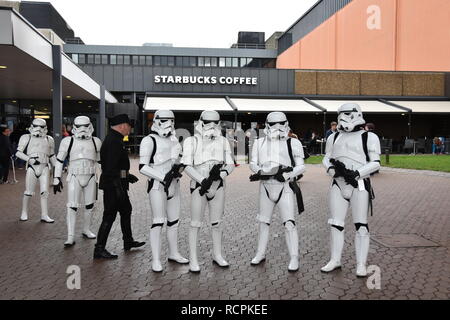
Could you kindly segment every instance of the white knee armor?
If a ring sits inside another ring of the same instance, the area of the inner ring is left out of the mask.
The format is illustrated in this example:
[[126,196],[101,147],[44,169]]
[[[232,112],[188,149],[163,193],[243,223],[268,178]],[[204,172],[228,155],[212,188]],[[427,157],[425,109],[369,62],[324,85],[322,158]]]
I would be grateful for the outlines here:
[[53,184],[54,188],[54,192],[61,192],[62,185],[61,181],[64,161],[68,155],[70,158],[67,179],[68,186],[67,221],[67,225],[68,235],[67,240],[64,244],[66,248],[75,244],[75,235],[76,217],[79,209],[84,209],[83,224],[83,229],[82,233],[83,237],[90,239],[95,239],[96,235],[90,231],[90,226],[94,204],[97,198],[97,177],[96,172],[99,167],[101,142],[99,138],[92,136],[93,128],[89,118],[85,116],[75,117],[72,137],[67,137],[62,140],[58,151]]
[[180,254],[178,250],[178,225],[180,213],[180,185],[179,180],[184,166],[180,165],[181,147],[175,135],[174,122],[175,118],[173,112],[166,110],[159,110],[155,114],[151,133],[142,140],[140,147],[140,172],[149,178],[148,187],[148,191],[152,212],[153,220],[150,232],[150,236],[152,253],[152,270],[159,273],[163,270],[161,262],[161,232],[164,224],[167,219],[167,236],[169,251],[168,260],[183,264],[190,262]]
[[221,135],[220,116],[216,111],[203,111],[196,126],[194,136],[188,138],[184,141],[183,148],[183,156],[181,162],[186,166],[185,171],[191,178],[191,193],[192,197],[191,206],[191,225],[189,233],[190,259],[190,272],[196,272],[200,271],[197,255],[198,231],[201,226],[202,218],[206,206],[208,204],[212,231],[213,249],[213,262],[222,267],[229,267],[228,262],[223,258],[222,251],[222,233],[221,222],[224,209],[225,193],[225,178],[233,171],[235,167],[229,143],[227,139]]
[[255,174],[251,176],[251,181],[260,181],[260,211],[257,217],[259,224],[259,233],[258,246],[256,256],[252,259],[251,264],[256,265],[265,260],[265,256],[269,235],[269,227],[274,207],[278,206],[281,215],[281,219],[286,229],[285,232],[287,248],[290,256],[289,271],[294,271],[298,270],[298,236],[294,214],[295,195],[290,183],[296,183],[294,179],[305,171],[303,148],[301,142],[296,139],[288,137],[289,128],[287,119],[284,113],[278,112],[272,112],[267,116],[265,132],[266,137],[260,138],[256,140],[253,146],[250,167]]
[[363,277],[367,275],[366,264],[369,247],[368,211],[373,197],[369,176],[380,168],[380,143],[378,138],[374,133],[364,131],[359,127],[365,123],[359,104],[348,103],[341,106],[338,110],[338,132],[334,133],[327,139],[326,148],[326,154],[323,160],[323,164],[332,178],[332,182],[329,194],[330,217],[328,222],[331,226],[331,259],[321,270],[326,273],[341,267],[341,258],[344,241],[344,226],[345,218],[348,208],[352,208],[353,221],[356,227],[355,244],[357,267],[356,272],[357,276]]
[[28,209],[30,198],[34,195],[35,183],[39,180],[41,201],[41,222],[50,223],[55,221],[48,216],[48,205],[47,201],[49,193],[49,176],[51,165],[55,165],[54,144],[53,138],[47,135],[47,128],[45,120],[41,119],[34,119],[29,129],[30,134],[22,135],[19,141],[16,156],[21,159],[27,162],[26,180],[25,184],[26,188],[24,193],[22,209],[20,221],[28,221]]

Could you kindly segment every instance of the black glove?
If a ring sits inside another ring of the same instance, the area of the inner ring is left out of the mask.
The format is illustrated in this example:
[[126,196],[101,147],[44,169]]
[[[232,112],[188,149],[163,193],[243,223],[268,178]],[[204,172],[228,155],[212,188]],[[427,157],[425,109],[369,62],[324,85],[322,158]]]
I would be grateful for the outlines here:
[[355,188],[359,187],[358,186],[357,178],[359,177],[359,171],[347,170],[344,176],[344,179],[346,183],[351,185]]
[[132,184],[133,184],[139,181],[139,180],[136,176],[132,174],[128,174],[128,182]]
[[59,181],[59,182],[57,185],[53,185],[53,191],[55,195],[58,192],[62,192],[63,186],[63,184],[61,178],[57,177],[57,178]]
[[209,178],[205,178],[201,183],[200,190],[199,189],[199,193],[202,197],[208,191],[211,186],[213,181]]
[[261,171],[260,169],[257,173],[250,175],[249,180],[252,182],[261,180]]

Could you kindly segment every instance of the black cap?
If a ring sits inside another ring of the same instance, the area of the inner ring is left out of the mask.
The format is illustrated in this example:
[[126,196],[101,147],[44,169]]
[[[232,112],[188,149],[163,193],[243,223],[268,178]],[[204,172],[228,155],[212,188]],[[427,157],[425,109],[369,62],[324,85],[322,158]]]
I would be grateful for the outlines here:
[[110,119],[110,125],[113,126],[118,125],[123,123],[127,123],[131,125],[131,122],[127,114],[119,114]]

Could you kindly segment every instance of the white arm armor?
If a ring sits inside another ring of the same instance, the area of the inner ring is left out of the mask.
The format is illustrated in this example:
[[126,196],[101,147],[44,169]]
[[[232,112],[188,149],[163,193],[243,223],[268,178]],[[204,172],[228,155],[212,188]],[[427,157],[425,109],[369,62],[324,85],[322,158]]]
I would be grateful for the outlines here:
[[333,167],[333,165],[330,161],[334,140],[334,135],[337,133],[333,133],[327,138],[326,142],[325,155],[323,159],[322,163],[326,169],[328,174],[333,175],[334,175],[334,170],[330,170],[331,167]]
[[57,156],[57,160],[55,166],[54,178],[61,178],[62,174],[64,160],[66,159],[71,138],[72,137],[66,137],[61,141]]
[[20,138],[17,149],[16,156],[20,159],[27,162],[30,159],[28,155],[27,155],[23,152],[25,148],[29,142],[31,138],[32,137],[28,134],[25,134],[20,137]]
[[258,173],[262,168],[258,165],[258,151],[260,143],[260,139],[258,139],[254,141],[252,149],[252,155],[250,163],[250,168],[254,173]]
[[380,156],[381,152],[380,143],[378,136],[374,133],[368,132],[367,147],[370,161],[366,164],[361,167],[357,170],[359,173],[361,178],[369,176],[370,174],[379,170],[381,166],[380,163]]
[[49,144],[49,160],[52,166],[55,167],[57,161],[56,160],[55,151],[55,147],[54,140],[51,136],[47,136],[47,137]]
[[140,145],[140,149],[139,153],[140,157],[140,173],[146,176],[151,179],[155,179],[162,182],[165,176],[162,172],[153,168],[149,165],[150,160],[154,147],[153,141],[151,137],[145,137],[142,141]]
[[196,141],[195,137],[190,137],[186,138],[183,144],[183,155],[180,162],[187,166],[186,167],[184,171],[185,172],[187,173],[189,177],[199,183],[200,183],[207,177],[205,177],[193,167],[194,159],[194,155],[196,148]]
[[306,168],[304,162],[304,154],[303,147],[301,143],[298,139],[291,138],[291,144],[295,165],[293,168],[293,171],[287,173],[287,175],[286,175],[288,179],[297,177],[299,175],[305,172]]
[[234,160],[233,159],[230,144],[230,143],[227,139],[227,143],[225,143],[225,163],[224,167],[221,169],[221,173],[220,175],[223,180],[226,176],[230,175],[235,168]]

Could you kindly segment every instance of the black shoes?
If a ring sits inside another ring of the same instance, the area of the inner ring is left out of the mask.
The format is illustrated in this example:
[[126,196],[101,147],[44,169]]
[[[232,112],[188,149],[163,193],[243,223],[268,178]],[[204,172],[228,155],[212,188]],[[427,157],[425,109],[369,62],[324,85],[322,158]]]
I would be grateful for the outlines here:
[[118,258],[118,255],[112,254],[105,249],[103,248],[95,248],[94,253],[94,259],[114,259]]
[[124,249],[125,251],[129,251],[131,248],[135,248],[143,246],[146,243],[144,242],[133,241],[131,242],[124,242]]

